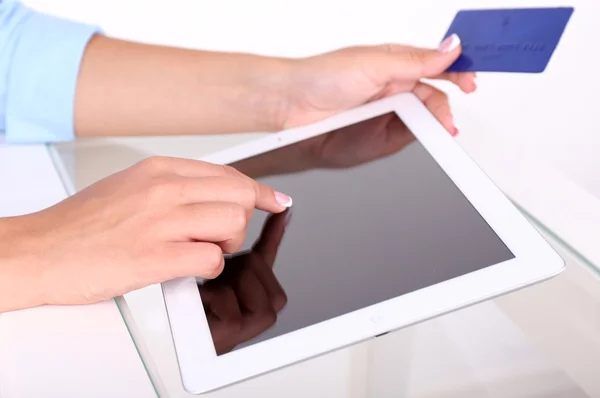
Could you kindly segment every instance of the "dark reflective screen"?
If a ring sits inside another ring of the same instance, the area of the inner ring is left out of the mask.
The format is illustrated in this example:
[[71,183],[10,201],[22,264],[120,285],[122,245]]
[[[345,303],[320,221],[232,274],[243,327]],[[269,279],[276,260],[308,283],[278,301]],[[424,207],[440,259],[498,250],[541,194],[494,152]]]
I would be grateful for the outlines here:
[[218,278],[199,285],[216,349],[221,354],[309,326],[453,278],[511,259],[513,255],[423,147],[395,114],[388,114],[233,164],[241,171],[291,196],[294,204],[291,211],[271,217],[257,210],[250,226],[244,251],[227,260],[225,270]]

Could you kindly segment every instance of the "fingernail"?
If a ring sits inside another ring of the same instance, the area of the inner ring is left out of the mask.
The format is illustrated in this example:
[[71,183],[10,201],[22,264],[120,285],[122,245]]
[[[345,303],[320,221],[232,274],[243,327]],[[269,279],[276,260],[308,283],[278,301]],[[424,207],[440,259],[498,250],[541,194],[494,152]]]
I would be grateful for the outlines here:
[[456,125],[455,123],[454,125],[454,129],[452,135],[453,136],[455,137],[456,136],[459,134],[460,130]]
[[474,90],[475,89],[479,88],[478,87],[478,80],[476,75],[473,79]]
[[438,50],[442,53],[447,53],[451,52],[459,46],[461,41],[457,34],[452,34],[452,35],[445,39],[440,45]]
[[289,196],[280,192],[275,192],[275,197],[277,202],[283,207],[284,207],[288,208],[292,206],[292,198]]

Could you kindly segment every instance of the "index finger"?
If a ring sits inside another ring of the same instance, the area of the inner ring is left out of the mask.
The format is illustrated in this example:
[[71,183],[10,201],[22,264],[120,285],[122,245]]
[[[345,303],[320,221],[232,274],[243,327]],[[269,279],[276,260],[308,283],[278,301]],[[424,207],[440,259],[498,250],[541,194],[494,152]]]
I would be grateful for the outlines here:
[[256,194],[256,202],[255,207],[257,209],[276,214],[284,211],[292,206],[292,198],[284,193],[276,191],[272,188],[266,185],[256,181],[240,173],[245,178],[254,186]]
[[150,165],[159,173],[169,173],[184,177],[196,178],[217,177],[225,177],[237,179],[251,185],[255,192],[255,208],[272,213],[279,213],[292,206],[292,199],[288,195],[274,190],[270,187],[256,181],[240,172],[236,169],[227,165],[222,165],[196,160],[180,158],[160,157],[156,157],[151,160]]
[[220,167],[225,176],[229,176],[240,179],[248,183],[254,188],[256,195],[256,202],[255,207],[260,210],[266,211],[272,213],[279,213],[292,206],[292,198],[284,193],[276,191],[272,188],[253,179],[231,166],[225,165]]
[[[283,193],[274,190],[274,189],[251,178],[242,173],[233,167],[226,165],[219,165],[203,162],[205,170],[212,175],[237,178],[251,185],[255,192],[255,208],[261,210],[272,213],[280,213],[292,206],[292,201],[291,197]],[[194,167],[191,163],[189,168],[181,168],[179,171],[180,174],[186,174],[191,177],[195,176],[200,177],[199,173],[208,173],[205,171]]]

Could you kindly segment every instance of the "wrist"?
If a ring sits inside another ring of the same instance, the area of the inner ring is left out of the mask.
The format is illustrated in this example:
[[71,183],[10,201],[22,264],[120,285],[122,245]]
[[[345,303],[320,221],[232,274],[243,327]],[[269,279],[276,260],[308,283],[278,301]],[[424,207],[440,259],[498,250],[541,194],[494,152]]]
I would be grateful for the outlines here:
[[30,216],[18,216],[20,217],[0,218],[0,313],[10,311],[33,307],[45,304],[42,299],[42,290],[37,282],[41,278],[40,271],[35,269],[40,265],[26,245],[27,241],[32,239],[28,220]]
[[249,112],[256,117],[253,131],[266,132],[276,132],[284,129],[288,106],[288,96],[290,76],[294,63],[292,59],[248,55],[247,63],[239,62],[245,70],[245,84],[241,84],[242,89],[238,97],[242,103],[232,108],[233,111],[246,108],[244,104],[250,104]]

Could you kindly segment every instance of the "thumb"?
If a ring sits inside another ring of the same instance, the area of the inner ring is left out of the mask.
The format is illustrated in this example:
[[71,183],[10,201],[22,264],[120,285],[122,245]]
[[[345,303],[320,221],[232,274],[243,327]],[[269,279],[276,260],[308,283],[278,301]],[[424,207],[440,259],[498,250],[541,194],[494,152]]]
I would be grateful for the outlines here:
[[457,60],[461,53],[462,49],[460,39],[455,33],[444,40],[437,49],[431,49],[403,46],[387,46],[391,56],[395,57],[394,67],[394,79],[403,80],[417,80],[423,78],[429,78],[437,76],[443,73]]

